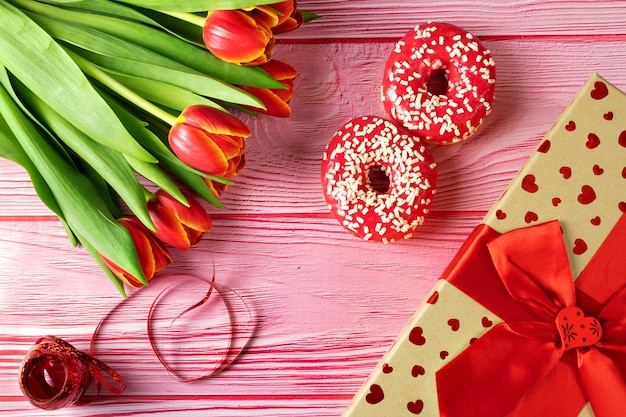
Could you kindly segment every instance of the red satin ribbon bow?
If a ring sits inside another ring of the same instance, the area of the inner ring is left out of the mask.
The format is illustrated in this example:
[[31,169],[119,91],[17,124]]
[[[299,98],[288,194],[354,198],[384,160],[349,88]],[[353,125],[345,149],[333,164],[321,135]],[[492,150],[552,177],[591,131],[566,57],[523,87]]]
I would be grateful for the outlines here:
[[437,385],[441,417],[576,417],[589,400],[596,417],[614,417],[624,415],[626,400],[626,262],[622,252],[626,247],[626,216],[622,217],[574,284],[560,226],[556,221],[514,231],[501,235],[484,225],[479,226],[444,276],[450,282],[502,318],[503,322],[496,325],[440,370],[437,374]]

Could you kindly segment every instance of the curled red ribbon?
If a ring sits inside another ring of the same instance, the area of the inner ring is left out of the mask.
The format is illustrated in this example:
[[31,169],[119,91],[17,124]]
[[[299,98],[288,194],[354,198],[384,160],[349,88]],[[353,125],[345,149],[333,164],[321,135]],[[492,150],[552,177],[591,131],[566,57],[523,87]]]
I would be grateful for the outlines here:
[[[57,409],[75,403],[80,399],[92,380],[96,381],[99,390],[102,384],[112,393],[121,394],[125,388],[125,383],[119,374],[102,362],[90,355],[78,350],[66,341],[54,336],[47,336],[39,339],[27,354],[20,369],[20,386],[24,394],[33,405],[45,409]],[[105,378],[103,372],[112,379],[113,384],[109,383]]]
[[626,243],[626,216],[622,217],[574,284],[560,227],[557,221],[517,230],[501,235],[484,225],[478,227],[444,275],[447,280],[502,318],[503,322],[495,326],[440,370],[436,377],[441,417],[536,417],[553,416],[576,417],[588,401],[597,417],[614,417],[622,414],[626,398],[626,259],[621,253]]
[[[182,382],[189,382],[207,378],[225,370],[242,352],[254,330],[255,324],[250,310],[242,297],[230,288],[218,285],[213,281],[207,281],[197,277],[184,275],[170,275],[153,281],[150,286],[135,292],[127,299],[115,306],[100,322],[93,333],[89,353],[84,353],[65,341],[55,336],[40,338],[27,354],[21,365],[19,382],[23,393],[33,405],[46,409],[58,409],[75,403],[81,400],[90,383],[94,380],[99,393],[102,386],[115,395],[123,393],[126,385],[120,374],[95,357],[96,340],[103,327],[108,326],[114,329],[133,327],[133,320],[129,320],[129,314],[138,312],[138,306],[147,305],[146,338],[149,345],[141,348],[150,348],[172,378]],[[197,296],[197,301],[193,301],[179,313],[173,313],[173,306],[179,306],[181,293],[185,302]],[[194,358],[193,362],[184,359],[184,354]],[[132,308],[130,312],[124,308]]]

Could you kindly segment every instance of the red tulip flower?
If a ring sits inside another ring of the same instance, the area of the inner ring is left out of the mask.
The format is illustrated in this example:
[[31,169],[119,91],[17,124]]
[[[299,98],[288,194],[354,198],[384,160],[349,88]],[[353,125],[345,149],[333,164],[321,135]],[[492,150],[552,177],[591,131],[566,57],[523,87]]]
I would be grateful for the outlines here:
[[276,34],[288,32],[296,29],[303,25],[304,21],[303,15],[300,11],[296,9],[285,21],[272,29],[273,33]]
[[[148,281],[152,279],[156,273],[164,269],[167,265],[171,263],[172,259],[168,251],[137,218],[133,217],[127,217],[119,220],[120,223],[129,230],[134,243],[144,276]],[[111,262],[102,256],[103,261],[107,266],[120,280],[133,287],[140,287],[144,285],[138,279]]]
[[155,236],[162,242],[182,250],[187,250],[193,245],[199,242],[206,233],[212,227],[212,222],[210,217],[201,204],[186,193],[182,192],[190,206],[187,207],[172,197],[163,190],[159,190],[155,194],[147,203],[149,214],[156,228]]
[[257,88],[242,86],[241,88],[247,91],[255,96],[265,105],[266,109],[254,109],[265,114],[281,117],[288,117],[292,113],[289,104],[292,97],[294,88],[294,80],[297,75],[296,70],[287,64],[276,60],[272,60],[261,66],[273,77],[284,85],[287,89],[279,89]]
[[[230,162],[230,166],[228,171],[223,177],[227,179],[234,175],[238,175],[240,170],[245,167],[246,161],[245,154],[242,154],[241,157],[228,161]],[[210,179],[210,178],[202,177],[203,180],[207,185],[215,197],[220,197],[221,194],[228,188],[228,184]]]
[[243,65],[260,65],[270,60],[275,40],[271,29],[264,20],[243,10],[216,10],[208,13],[203,29],[203,40],[208,50],[216,56],[228,62]]
[[261,5],[250,8],[252,13],[265,21],[272,30],[274,34],[284,33],[295,29],[299,27],[303,24],[303,18],[302,14],[297,7],[297,0],[288,0],[267,5]]
[[207,178],[203,178],[204,182],[205,182],[212,193],[215,197],[219,198],[222,193],[228,188],[228,185],[223,183],[218,182]]
[[184,110],[170,130],[169,135],[169,143],[173,151],[179,159],[188,165],[210,175],[219,176],[227,176],[232,175],[242,161],[245,150],[245,144],[244,139],[250,135],[248,127],[240,120],[229,114],[211,107],[200,105],[192,105]]

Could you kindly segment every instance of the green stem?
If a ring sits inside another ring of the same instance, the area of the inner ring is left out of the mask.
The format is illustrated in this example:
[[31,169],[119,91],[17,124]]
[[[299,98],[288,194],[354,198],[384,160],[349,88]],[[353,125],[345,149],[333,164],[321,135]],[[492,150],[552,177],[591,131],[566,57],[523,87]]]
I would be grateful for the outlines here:
[[186,12],[181,12],[159,11],[162,13],[189,23],[193,24],[202,28],[205,24],[206,18],[198,15]]
[[86,74],[99,81],[128,101],[173,127],[176,122],[176,117],[165,111],[151,102],[145,99],[121,83],[116,80],[98,67],[83,57],[68,49],[65,50]]

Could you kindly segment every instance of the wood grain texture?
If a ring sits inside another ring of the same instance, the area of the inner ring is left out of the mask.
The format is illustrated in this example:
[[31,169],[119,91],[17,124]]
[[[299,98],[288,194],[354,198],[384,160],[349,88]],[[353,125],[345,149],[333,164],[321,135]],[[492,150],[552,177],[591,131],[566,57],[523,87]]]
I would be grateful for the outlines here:
[[[123,396],[103,395],[90,404],[51,412],[38,411],[24,400],[17,384],[18,367],[26,351],[38,337],[53,333],[86,350],[96,325],[121,299],[86,251],[71,246],[60,224],[34,194],[26,173],[13,162],[0,161],[0,414],[14,416],[206,416],[315,417],[338,416],[423,299],[464,241],[589,75],[596,71],[623,90],[626,86],[626,1],[534,1],[396,1],[393,7],[374,0],[300,0],[300,7],[325,16],[299,31],[284,35],[276,48],[276,58],[292,64],[299,71],[290,119],[243,117],[254,133],[248,142],[248,165],[223,197],[226,210],[210,209],[215,225],[204,240],[190,252],[172,251],[174,259],[166,274],[191,274],[208,278],[215,267],[218,282],[241,293],[255,314],[256,331],[243,355],[228,370],[209,380],[185,384],[172,380],[150,351],[144,330],[145,306],[130,306],[129,331],[103,333],[99,341],[103,359],[123,374],[129,385]],[[497,64],[496,106],[479,135],[464,143],[445,147],[429,146],[439,166],[438,191],[431,216],[413,239],[388,246],[358,240],[343,230],[327,210],[321,193],[319,163],[325,147],[335,130],[349,118],[368,114],[385,115],[379,97],[383,65],[395,41],[409,28],[425,20],[448,21],[476,33],[492,51]]]
[[285,35],[290,39],[357,38],[399,38],[417,22],[435,21],[452,23],[460,26],[482,37],[491,36],[579,36],[626,34],[626,24],[620,16],[626,6],[626,2],[606,0],[602,1],[569,0],[545,1],[501,1],[495,2],[487,0],[475,1],[451,0],[445,1],[417,2],[410,0],[401,0],[389,3],[366,0],[303,0],[299,3],[301,8],[324,16],[324,19],[318,21],[303,30]]

